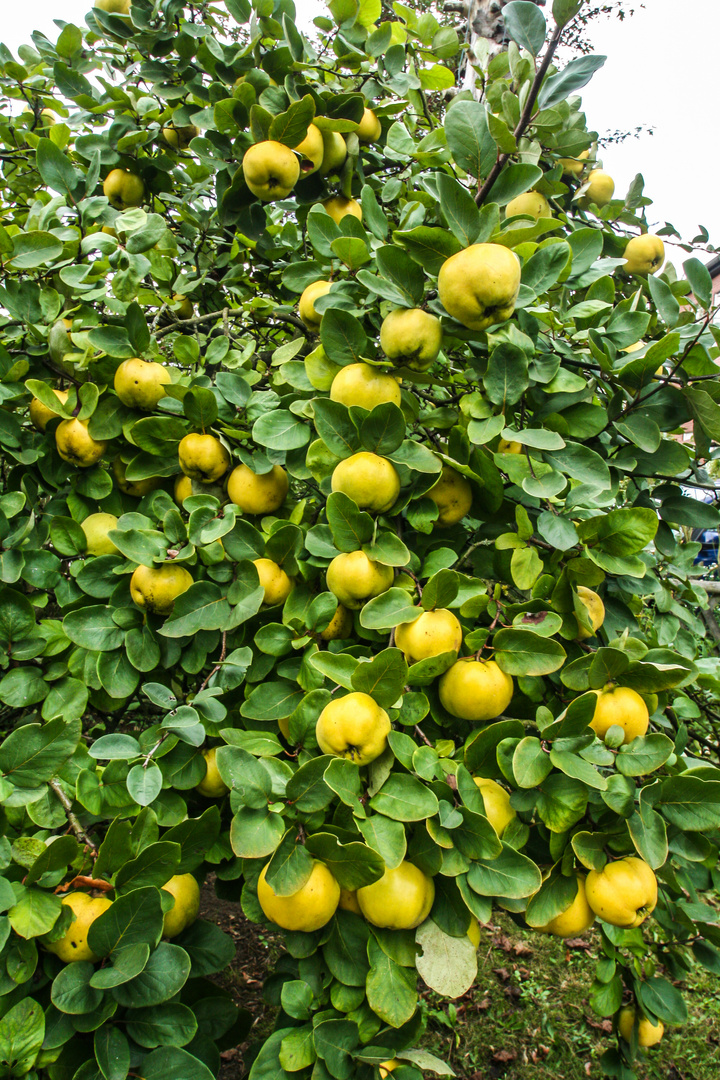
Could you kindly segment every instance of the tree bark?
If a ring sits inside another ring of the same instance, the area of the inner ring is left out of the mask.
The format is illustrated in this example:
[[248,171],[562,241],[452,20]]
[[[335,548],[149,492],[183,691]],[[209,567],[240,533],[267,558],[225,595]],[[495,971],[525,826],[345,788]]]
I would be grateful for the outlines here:
[[[463,68],[460,74],[459,89],[476,92],[475,84],[476,74],[472,67],[473,63],[484,66],[498,53],[506,47],[506,33],[502,11],[508,0],[465,0],[464,6],[467,11],[467,51]],[[545,0],[532,0],[539,6],[545,6]],[[451,1],[445,8],[450,9],[455,6]]]

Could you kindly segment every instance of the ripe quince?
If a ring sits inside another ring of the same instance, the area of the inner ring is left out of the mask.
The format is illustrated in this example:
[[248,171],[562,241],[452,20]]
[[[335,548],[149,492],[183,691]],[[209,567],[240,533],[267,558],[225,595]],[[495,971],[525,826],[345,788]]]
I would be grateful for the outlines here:
[[275,464],[269,472],[258,474],[243,463],[236,467],[230,475],[227,484],[228,495],[231,501],[241,509],[244,514],[257,515],[271,514],[281,506],[288,492],[289,486],[288,473],[280,466]]
[[437,317],[419,308],[397,309],[389,313],[383,321],[380,332],[380,342],[382,350],[389,359],[415,370],[423,371],[430,367],[438,357],[442,341],[442,325]]
[[586,182],[588,186],[579,204],[586,209],[595,204],[599,209],[608,204],[612,199],[615,188],[614,181],[611,176],[602,170],[597,169],[590,172]]
[[274,606],[284,602],[291,592],[293,585],[292,579],[288,575],[276,562],[267,558],[261,558],[253,561],[258,573],[260,584],[264,590],[264,598],[263,602],[265,606]]
[[438,281],[438,291],[441,302],[448,313],[467,328],[476,331],[486,330],[492,325],[506,321],[512,316],[521,281],[521,264],[516,254],[505,246],[489,243],[473,245],[451,256],[441,266]]
[[130,580],[130,590],[132,599],[137,606],[151,613],[162,616],[167,616],[172,612],[176,598],[187,590],[193,583],[193,577],[185,567],[168,562],[156,567],[137,566]]
[[324,641],[339,640],[345,640],[351,636],[353,627],[353,619],[352,612],[339,603],[336,611],[327,627],[321,632],[320,636]]
[[178,451],[179,464],[183,473],[192,480],[209,483],[219,480],[227,471],[231,463],[230,455],[220,440],[209,434],[190,433],[179,442]]
[[274,140],[265,140],[252,146],[245,152],[242,162],[242,170],[248,189],[262,201],[270,201],[286,199],[295,186],[300,176],[300,165],[297,154],[290,148]]
[[123,210],[141,205],[145,197],[145,186],[141,177],[124,169],[112,169],[103,183],[103,192],[110,202],[116,209]]
[[415,621],[400,624],[395,631],[395,644],[404,653],[408,663],[412,664],[453,650],[459,653],[463,637],[462,628],[456,616],[446,608],[423,612]]
[[363,692],[352,692],[341,698],[335,698],[323,709],[316,724],[316,739],[322,752],[346,759],[360,766],[368,764],[382,754],[387,745],[387,737],[392,727],[387,712],[376,703],[373,698]]
[[583,640],[592,637],[602,627],[605,616],[605,608],[602,600],[596,592],[584,586],[577,586],[578,597],[586,609],[592,627],[591,631],[584,627],[578,622],[578,629],[577,640]]
[[93,439],[88,432],[88,421],[74,418],[61,421],[55,430],[56,448],[61,458],[78,467],[88,467],[95,464],[101,459],[107,448],[107,441]]
[[598,696],[595,711],[590,725],[600,739],[604,739],[607,732],[613,725],[621,726],[625,732],[623,743],[628,744],[636,737],[645,735],[649,725],[649,712],[647,706],[641,696],[629,687],[609,686],[601,690],[592,691]]
[[320,297],[325,295],[330,291],[331,285],[330,281],[320,280],[308,285],[301,295],[298,306],[299,314],[302,321],[308,329],[318,331],[323,315],[315,310],[314,304]]
[[[41,432],[45,432],[47,424],[51,419],[56,418],[59,414],[45,405],[38,398],[33,398],[29,405],[29,413],[30,419],[36,429]],[[52,389],[59,402],[63,403],[67,401],[68,395],[68,391],[64,390]]]
[[381,879],[357,890],[358,903],[365,918],[375,926],[391,929],[412,929],[420,925],[428,917],[434,901],[435,891],[434,881],[413,864],[403,860],[397,867],[386,869]]
[[87,940],[89,929],[93,922],[112,905],[112,901],[104,896],[95,898],[86,893],[76,892],[62,897],[61,903],[73,911],[75,918],[63,936],[57,940],[48,944],[46,949],[56,955],[65,963],[84,961],[95,962],[99,959],[89,947]]
[[396,501],[400,490],[400,478],[393,464],[387,459],[375,454],[363,451],[342,460],[333,471],[331,483],[333,492],[342,492],[355,501],[358,507],[376,513],[388,512]]
[[347,214],[353,217],[362,222],[362,209],[360,205],[356,200],[339,195],[336,195],[322,201],[322,205],[333,220],[337,225]]
[[323,131],[322,134],[324,146],[323,158],[319,171],[320,175],[325,176],[332,172],[337,172],[343,165],[347,157],[347,147],[345,141],[340,133],[329,131]]
[[162,887],[163,891],[167,892],[173,896],[175,900],[174,906],[165,913],[163,923],[163,936],[167,938],[173,938],[177,936],[197,919],[200,906],[200,888],[198,882],[192,874],[186,873],[171,877]]
[[202,752],[206,767],[206,774],[195,789],[200,794],[208,798],[220,798],[227,794],[230,790],[223,780],[219,772],[216,760],[217,748],[213,747]]
[[351,610],[358,610],[370,599],[384,592],[392,586],[394,574],[392,567],[371,560],[361,551],[339,554],[331,562],[326,572],[327,588],[335,595],[343,606]]
[[473,496],[471,486],[467,478],[449,466],[444,465],[440,477],[436,483],[426,494],[439,507],[439,514],[435,523],[437,527],[444,528],[452,526],[462,520],[471,509]]
[[260,906],[268,919],[285,929],[295,931],[312,932],[324,926],[332,917],[337,909],[340,897],[340,886],[330,871],[323,863],[314,860],[310,876],[304,885],[296,892],[286,896],[278,896],[266,881],[268,865],[264,867],[259,877],[257,889]]
[[118,550],[116,546],[108,536],[109,531],[113,530],[117,527],[118,519],[115,515],[107,513],[96,513],[88,515],[80,524],[86,540],[86,553],[93,556],[117,554]]
[[156,362],[148,362],[138,358],[131,358],[122,362],[116,370],[114,378],[114,388],[120,401],[127,406],[149,411],[155,408],[160,400],[165,394],[164,386],[171,382],[171,374],[165,366]]
[[357,406],[371,411],[376,405],[389,402],[399,406],[401,402],[401,391],[397,379],[378,368],[363,362],[358,362],[341,368],[335,376],[330,388],[330,399],[348,406]]
[[[660,1020],[655,1023],[641,1014],[638,1023],[638,1046],[645,1048],[651,1047],[660,1042],[664,1033],[664,1025]],[[626,1042],[630,1043],[635,1023],[636,1013],[634,1008],[626,1007],[621,1010],[618,1021],[618,1029],[621,1036]]]
[[545,196],[535,191],[530,191],[516,197],[507,204],[505,214],[507,219],[520,215],[533,217],[536,221],[542,218],[548,218],[552,216],[551,208]]
[[468,656],[459,660],[441,676],[438,684],[440,700],[444,708],[452,715],[465,720],[477,722],[493,719],[503,713],[512,700],[514,685],[512,677],[501,670],[495,661],[476,660]]
[[665,257],[664,244],[660,237],[650,234],[642,234],[642,235],[631,238],[624,251],[625,261],[623,269],[627,274],[655,274],[661,269]]
[[576,937],[583,933],[591,926],[595,919],[595,913],[590,906],[587,900],[585,888],[585,877],[579,873],[576,877],[578,889],[575,897],[569,906],[561,913],[544,925],[536,928],[541,932],[549,933],[562,938]]
[[615,926],[626,928],[633,928],[641,925],[656,906],[658,893],[657,880],[653,871],[645,861],[635,856],[629,856],[609,863],[600,871],[591,870],[587,876],[585,888],[588,904],[598,917]]
[[382,131],[381,123],[374,111],[365,106],[362,118],[357,130],[357,135],[360,142],[365,143],[373,143],[378,141],[381,135]]
[[162,477],[149,477],[141,480],[133,481],[127,479],[126,472],[126,464],[118,454],[114,459],[112,465],[112,469],[117,486],[124,494],[140,498],[158,488],[162,481]]
[[485,808],[485,812],[488,820],[500,838],[511,821],[516,817],[516,813],[510,802],[510,794],[499,784],[490,778],[474,777],[474,782],[480,790]]
[[325,150],[322,132],[315,124],[311,123],[304,139],[294,147],[295,153],[300,155],[300,175],[308,176],[319,170],[322,164]]

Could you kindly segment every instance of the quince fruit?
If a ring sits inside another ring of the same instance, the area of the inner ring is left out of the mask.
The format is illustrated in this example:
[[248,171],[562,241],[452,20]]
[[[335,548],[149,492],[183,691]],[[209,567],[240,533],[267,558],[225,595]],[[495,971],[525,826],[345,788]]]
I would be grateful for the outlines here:
[[130,590],[132,599],[137,606],[151,613],[162,616],[170,615],[176,598],[187,590],[193,583],[193,577],[185,567],[169,562],[156,567],[137,566],[130,580]]
[[359,509],[366,509],[376,513],[384,513],[392,507],[398,496],[400,489],[400,481],[398,473],[390,461],[373,453],[362,451],[342,460],[333,471],[331,483],[333,492],[342,492],[355,501]]
[[261,558],[253,561],[258,573],[260,585],[264,590],[264,598],[263,602],[265,606],[273,606],[283,603],[289,595],[293,586],[292,580],[282,568],[275,562],[267,558]]
[[313,861],[311,873],[305,884],[297,892],[284,896],[278,896],[266,881],[268,863],[262,870],[258,880],[257,890],[259,903],[266,917],[286,930],[312,932],[321,928],[332,918],[338,906],[340,895],[340,886],[330,871],[323,863]]
[[178,447],[178,456],[180,467],[183,473],[192,480],[208,483],[218,480],[227,472],[231,462],[230,456],[227,450],[216,437],[206,434],[191,433],[183,438]]
[[641,925],[656,906],[658,894],[657,880],[653,871],[645,861],[635,856],[630,856],[609,863],[600,871],[591,870],[587,876],[585,887],[587,901],[597,917],[615,926],[626,928],[633,928]]
[[404,654],[409,665],[450,651],[460,652],[463,636],[462,628],[456,616],[446,608],[423,612],[415,621],[399,624],[395,631],[395,644]]
[[321,639],[325,641],[338,640],[343,640],[347,639],[351,636],[353,628],[353,617],[351,612],[341,604],[339,603],[336,611],[327,627],[320,634]]
[[164,386],[171,382],[171,374],[165,366],[156,362],[147,362],[139,358],[131,358],[122,362],[116,370],[114,378],[114,389],[122,403],[127,406],[149,411],[155,408],[160,400],[165,394]]
[[325,150],[322,132],[315,124],[311,122],[305,137],[294,149],[295,153],[300,155],[300,173],[304,176],[308,176],[319,170],[322,164]]
[[129,15],[131,0],[94,0],[93,6],[108,13],[124,15]]
[[181,475],[176,478],[173,491],[174,497],[178,505],[182,506],[185,500],[193,494],[193,483],[191,478],[185,475]]
[[333,220],[337,225],[345,216],[349,215],[361,221],[363,216],[361,206],[356,200],[339,195],[336,195],[322,201],[322,205]]
[[464,518],[471,508],[472,502],[472,489],[468,479],[450,467],[445,465],[437,482],[426,494],[439,507],[439,514],[435,524],[441,528],[449,527],[457,523]]
[[381,594],[392,586],[394,575],[393,568],[371,560],[362,550],[338,555],[331,562],[326,572],[327,587],[338,599],[343,606],[351,610],[358,610],[370,599]]
[[[664,1025],[660,1020],[655,1023],[641,1014],[638,1023],[638,1045],[643,1048],[649,1048],[660,1042],[664,1033]],[[620,1011],[618,1022],[618,1030],[622,1038],[627,1042],[631,1041],[636,1019],[635,1009],[627,1006]]]
[[396,1058],[382,1062],[379,1066],[380,1080],[384,1080],[388,1077],[390,1073],[395,1071],[398,1066],[402,1064],[401,1060]]
[[605,610],[603,602],[599,595],[592,590],[584,586],[578,586],[577,591],[578,597],[585,608],[586,608],[592,628],[592,632],[578,623],[578,631],[577,640],[583,640],[592,637],[602,627],[605,615]]
[[615,185],[611,176],[602,170],[597,169],[590,172],[586,182],[588,186],[580,202],[581,206],[586,209],[593,205],[602,208],[610,202],[614,193]]
[[126,464],[118,454],[113,460],[112,469],[117,486],[124,494],[140,498],[158,488],[162,481],[162,477],[150,477],[135,481],[128,480],[126,476]]
[[467,328],[476,331],[486,330],[492,325],[506,321],[512,316],[521,281],[521,263],[514,251],[497,244],[483,243],[473,245],[453,255],[444,262],[440,270],[438,281],[438,291],[441,302],[450,315]]
[[642,697],[634,689],[618,686],[609,686],[601,690],[591,691],[598,696],[594,714],[590,725],[600,739],[604,738],[610,728],[614,725],[622,727],[625,733],[623,743],[628,744],[636,737],[645,735],[649,725],[649,711]]
[[230,790],[223,780],[219,772],[216,761],[217,748],[213,747],[202,752],[206,767],[205,775],[195,789],[198,793],[208,798],[220,798],[227,794]]
[[577,883],[577,892],[575,897],[567,908],[544,925],[536,928],[540,932],[548,933],[563,938],[576,937],[583,933],[591,926],[595,919],[595,913],[588,903],[585,888],[585,877],[579,873],[576,877]]
[[[38,398],[33,398],[29,405],[29,417],[34,427],[41,432],[45,432],[47,424],[51,419],[56,418],[59,414],[45,405]],[[63,403],[67,401],[68,395],[68,391],[55,389],[53,391],[59,402]]]
[[360,766],[368,764],[382,754],[387,745],[387,736],[392,727],[387,712],[376,703],[373,698],[363,692],[352,692],[341,698],[335,698],[323,709],[316,723],[316,739],[322,753],[344,758]]
[[171,877],[162,887],[163,890],[173,896],[175,901],[174,906],[164,914],[163,929],[163,936],[167,938],[173,938],[177,936],[197,919],[200,906],[200,888],[198,882],[192,874],[186,873]]
[[382,350],[389,359],[415,370],[423,371],[430,367],[438,357],[442,341],[442,328],[440,320],[433,315],[419,308],[397,309],[389,313],[383,321],[380,332],[380,342]]
[[375,112],[365,106],[362,118],[356,132],[360,142],[370,144],[378,141],[382,132],[381,123]]
[[348,406],[357,406],[371,411],[376,405],[388,402],[400,406],[401,400],[401,391],[397,379],[377,368],[363,362],[359,362],[342,367],[335,376],[330,388],[330,399]]
[[644,234],[630,239],[624,251],[625,259],[623,270],[629,274],[655,274],[661,269],[665,257],[664,244],[660,237],[650,234]]
[[110,171],[103,184],[103,192],[110,202],[116,209],[123,210],[141,205],[145,196],[145,186],[142,178],[126,170],[117,168]]
[[558,162],[563,166],[563,175],[570,175],[579,178],[583,173],[589,154],[589,149],[583,151],[575,158],[561,158]]
[[257,474],[245,464],[240,464],[231,472],[227,485],[228,495],[231,501],[241,509],[243,513],[257,516],[272,513],[281,506],[288,492],[289,482],[287,471],[275,464],[269,472]]
[[474,782],[481,792],[487,818],[500,838],[511,821],[517,816],[510,803],[510,795],[502,786],[492,779],[480,777],[474,777]]
[[403,860],[396,868],[386,868],[383,878],[357,890],[358,903],[365,918],[375,926],[391,929],[414,929],[428,917],[434,901],[435,891],[434,881],[413,864]]
[[192,301],[183,294],[172,294],[172,301],[173,305],[177,305],[173,309],[175,315],[182,320],[188,320],[193,318],[194,314],[194,309]]
[[497,453],[511,454],[515,454],[515,455],[523,453],[523,445],[519,442],[511,440],[506,440],[501,438],[498,443],[497,449]]
[[361,909],[357,900],[357,895],[356,891],[341,888],[340,897],[338,907],[344,910],[350,911],[358,915],[362,915]]
[[516,197],[507,204],[505,211],[506,219],[518,216],[528,216],[533,218],[537,221],[541,218],[548,218],[552,216],[551,208],[545,196],[535,191],[530,191]]
[[80,524],[86,539],[86,553],[93,556],[117,554],[118,550],[116,546],[108,536],[109,531],[113,530],[117,527],[118,519],[115,515],[108,513],[94,513],[85,518]]
[[467,656],[459,660],[441,676],[438,684],[440,700],[444,708],[452,715],[461,719],[476,722],[487,721],[501,715],[510,703],[513,697],[514,685],[512,677],[501,670],[495,661],[476,660]]
[[320,297],[325,295],[330,291],[331,285],[330,281],[319,280],[306,287],[300,297],[298,308],[300,318],[307,328],[315,331],[319,329],[322,318],[322,314],[316,311],[314,304]]
[[199,137],[201,133],[199,128],[195,125],[186,125],[178,127],[173,126],[163,127],[162,132],[163,136],[168,144],[177,149],[185,150],[189,147],[190,143],[194,138]]
[[88,467],[95,464],[101,459],[107,448],[107,441],[93,439],[88,432],[88,421],[75,418],[61,421],[55,430],[56,449],[62,459],[78,467]]
[[61,903],[73,911],[75,919],[62,937],[46,946],[48,950],[56,955],[65,963],[84,961],[94,963],[99,959],[88,946],[87,938],[91,924],[112,905],[112,901],[105,896],[94,898],[87,893],[77,892],[62,897]]
[[332,172],[337,172],[343,165],[347,157],[347,147],[345,141],[340,133],[331,131],[323,131],[322,135],[324,147],[322,160],[319,171],[320,175],[325,176]]
[[286,199],[295,186],[300,176],[300,164],[296,153],[288,147],[274,140],[265,140],[250,147],[244,154],[241,166],[247,187],[260,201],[270,201]]

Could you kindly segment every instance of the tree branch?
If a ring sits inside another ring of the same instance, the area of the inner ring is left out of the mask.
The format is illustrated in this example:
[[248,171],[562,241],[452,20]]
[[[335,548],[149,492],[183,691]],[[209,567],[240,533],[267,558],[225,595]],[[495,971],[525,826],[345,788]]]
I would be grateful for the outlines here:
[[97,857],[97,847],[94,842],[82,827],[78,819],[72,809],[72,802],[65,793],[60,785],[59,781],[52,779],[48,781],[48,785],[64,808],[68,821],[72,830],[80,841],[90,849],[93,857]]
[[[564,27],[556,26],[542,62],[535,76],[525,107],[518,123],[513,133],[516,141],[522,136],[529,124],[538,94],[561,39]],[[475,200],[481,206],[510,156],[509,154],[503,154],[498,157],[489,175],[478,191]]]

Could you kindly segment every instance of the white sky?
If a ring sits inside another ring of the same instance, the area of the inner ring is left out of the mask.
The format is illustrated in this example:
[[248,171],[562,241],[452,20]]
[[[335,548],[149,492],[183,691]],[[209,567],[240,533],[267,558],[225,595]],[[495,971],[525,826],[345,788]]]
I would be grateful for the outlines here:
[[[720,248],[720,203],[715,190],[720,163],[720,140],[717,135],[714,103],[717,96],[716,64],[720,29],[720,3],[716,0],[645,0],[646,8],[622,23],[615,20],[598,22],[590,32],[596,52],[608,55],[608,61],[582,93],[590,127],[604,133],[645,125],[655,128],[654,136],[645,135],[605,149],[603,166],[614,176],[618,193],[624,193],[635,174],[641,171],[646,181],[646,192],[656,203],[648,211],[649,221],[671,221],[686,238],[692,238],[699,223],[709,228],[711,240]],[[14,51],[38,28],[54,41],[58,34],[53,17],[82,24],[93,0],[1,0],[3,8],[0,39]],[[304,21],[323,11],[323,0],[296,0]],[[628,0],[628,4],[637,6],[640,0]]]

